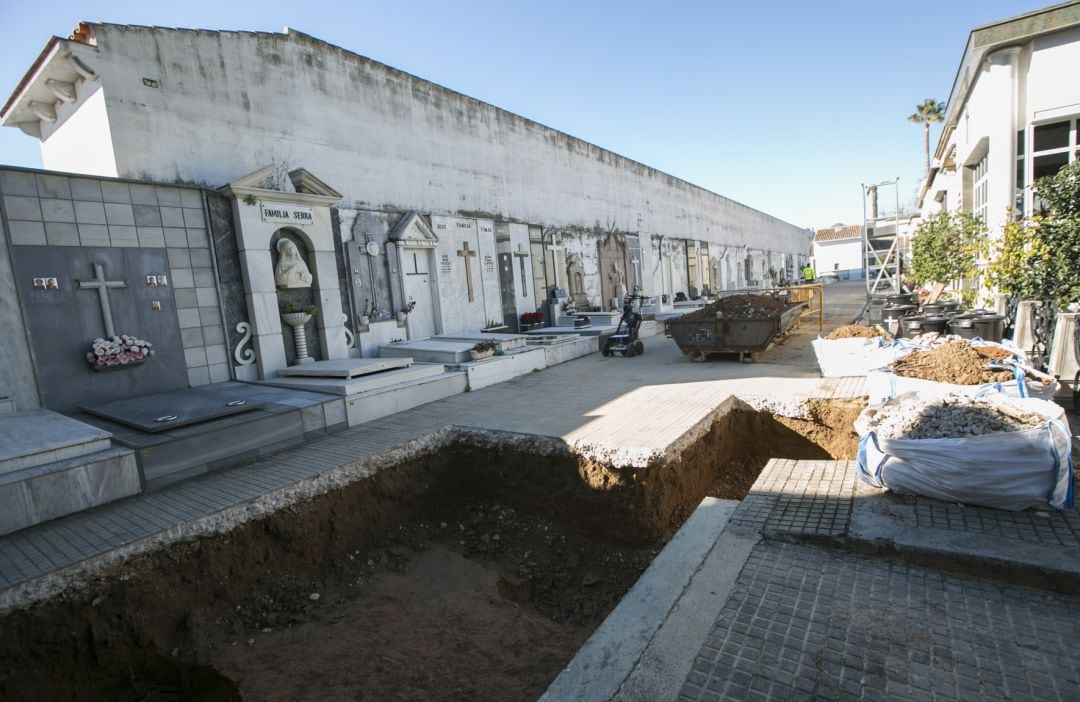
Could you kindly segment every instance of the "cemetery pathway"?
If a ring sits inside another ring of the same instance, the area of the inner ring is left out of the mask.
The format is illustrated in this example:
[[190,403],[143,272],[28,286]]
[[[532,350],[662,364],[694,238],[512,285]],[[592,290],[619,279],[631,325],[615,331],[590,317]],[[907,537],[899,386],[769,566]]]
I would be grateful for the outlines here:
[[[544,700],[895,699],[1079,699],[1080,686],[1080,520],[1075,511],[1010,513],[880,493],[858,484],[850,461],[771,460],[742,502],[707,499],[548,689]],[[247,465],[201,477],[0,538],[0,608],[43,599],[113,562],[197,535],[215,533],[336,485],[342,467],[355,466],[350,479],[362,477],[410,448],[445,439],[448,427],[537,435],[561,440],[571,447],[635,461],[664,451],[733,397],[776,403],[864,396],[861,378],[819,378],[807,347],[817,328],[808,323],[754,365],[723,361],[689,364],[669,339],[646,337],[646,354],[632,359],[593,355],[479,391],[459,395],[341,432]],[[827,329],[850,321],[863,301],[861,284],[827,286]]]
[[[318,479],[335,468],[377,457],[453,426],[555,437],[578,449],[631,458],[658,454],[712,414],[731,396],[779,398],[858,397],[865,394],[861,378],[820,378],[812,357],[804,349],[817,333],[817,323],[805,320],[799,330],[753,365],[721,360],[691,364],[670,339],[659,336],[645,338],[646,354],[631,359],[594,354],[477,391],[461,394],[361,425],[242,466],[205,475],[0,537],[0,609],[49,596],[71,582],[130,556],[202,534],[217,533],[297,498],[297,485],[313,491],[325,490]],[[864,301],[862,285],[849,283],[827,286],[826,327],[831,328],[851,320]]]

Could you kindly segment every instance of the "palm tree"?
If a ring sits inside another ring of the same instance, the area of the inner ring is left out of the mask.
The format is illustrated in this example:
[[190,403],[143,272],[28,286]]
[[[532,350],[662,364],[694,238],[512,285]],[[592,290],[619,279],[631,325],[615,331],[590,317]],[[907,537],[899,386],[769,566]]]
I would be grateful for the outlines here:
[[943,121],[945,104],[928,97],[922,104],[917,106],[916,112],[908,116],[908,120],[915,123],[921,123],[924,127],[924,148],[926,163],[926,169],[929,171],[930,162],[929,157],[929,123]]

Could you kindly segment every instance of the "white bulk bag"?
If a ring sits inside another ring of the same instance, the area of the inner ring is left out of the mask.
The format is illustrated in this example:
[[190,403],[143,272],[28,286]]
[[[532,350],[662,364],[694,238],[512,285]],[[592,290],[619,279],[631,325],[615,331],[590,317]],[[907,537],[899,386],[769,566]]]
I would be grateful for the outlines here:
[[899,357],[898,348],[884,343],[882,337],[868,338],[849,338],[832,340],[819,337],[811,342],[823,377],[861,376],[872,370],[888,365]]
[[1059,383],[1052,377],[1030,368],[1015,365],[1015,379],[1011,381],[978,385],[960,385],[895,375],[890,368],[882,368],[870,371],[866,376],[866,386],[869,397],[869,404],[877,405],[904,393],[915,392],[925,396],[939,397],[947,394],[954,393],[970,396],[979,396],[989,391],[997,391],[1010,397],[1023,398],[1029,397],[1044,400],[1051,401],[1060,387]]
[[1043,426],[1023,431],[993,433],[961,438],[933,439],[886,439],[867,429],[865,422],[855,422],[861,437],[856,468],[860,479],[872,486],[929,497],[948,502],[959,502],[1013,511],[1034,508],[1068,509],[1073,507],[1074,476],[1071,455],[1071,435],[1061,407],[1045,400],[1012,398],[1009,403],[1047,417]]

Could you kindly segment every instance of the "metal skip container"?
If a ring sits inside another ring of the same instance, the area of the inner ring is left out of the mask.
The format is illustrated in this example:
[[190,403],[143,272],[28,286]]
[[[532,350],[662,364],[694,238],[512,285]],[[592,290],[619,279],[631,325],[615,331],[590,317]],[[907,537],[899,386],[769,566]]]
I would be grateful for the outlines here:
[[783,298],[760,295],[739,295],[723,298],[699,310],[668,321],[666,327],[667,336],[673,338],[681,351],[693,361],[704,361],[709,354],[738,353],[741,360],[756,361],[759,355],[792,329],[806,304],[801,302],[792,303]]

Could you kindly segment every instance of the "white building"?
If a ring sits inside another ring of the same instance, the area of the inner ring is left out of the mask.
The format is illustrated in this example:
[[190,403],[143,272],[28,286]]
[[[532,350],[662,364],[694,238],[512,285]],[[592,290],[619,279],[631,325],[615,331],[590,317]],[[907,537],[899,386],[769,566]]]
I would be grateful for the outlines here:
[[941,210],[970,212],[981,217],[992,234],[1001,231],[1011,208],[1030,214],[1039,204],[1031,186],[1037,178],[1056,173],[1062,166],[1076,159],[1080,136],[1080,1],[1060,4],[974,29],[970,34],[950,92],[944,123],[929,172],[920,191],[920,207],[923,215]]
[[837,225],[819,229],[815,233],[813,241],[813,256],[816,276],[835,275],[840,279],[861,278],[864,271],[862,225]]

